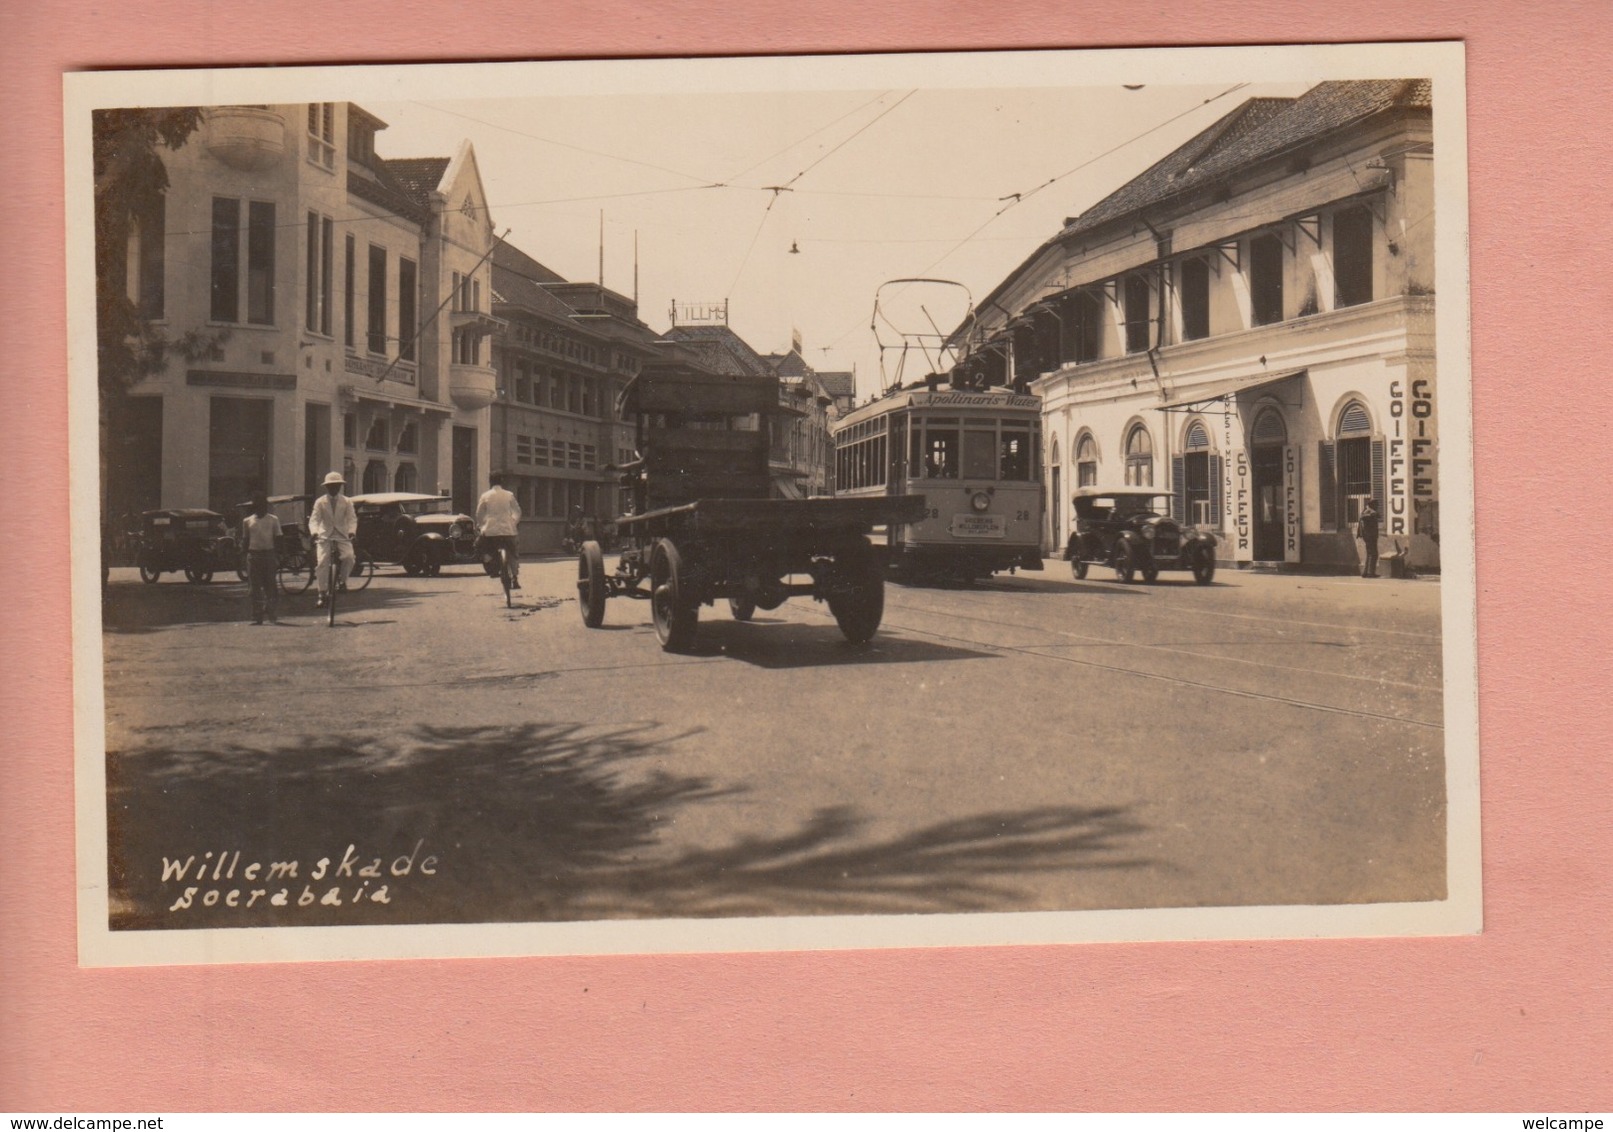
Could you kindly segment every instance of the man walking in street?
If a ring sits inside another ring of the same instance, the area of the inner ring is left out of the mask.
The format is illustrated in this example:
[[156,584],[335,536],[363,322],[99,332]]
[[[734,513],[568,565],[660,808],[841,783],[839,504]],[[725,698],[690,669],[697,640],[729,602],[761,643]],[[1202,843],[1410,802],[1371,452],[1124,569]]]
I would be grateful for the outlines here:
[[509,563],[512,590],[520,590],[517,539],[522,511],[514,494],[507,489],[508,474],[500,471],[490,474],[491,488],[479,498],[476,510],[475,521],[484,552],[504,551]]
[[[332,585],[344,586],[355,561],[352,539],[356,535],[358,524],[355,509],[343,492],[345,481],[340,473],[332,471],[325,477],[323,484],[325,493],[316,499],[309,514],[308,527],[318,552],[316,574],[319,590],[317,606],[322,609],[329,599]],[[339,563],[339,575],[333,580],[331,555],[334,549]]]
[[1379,525],[1379,514],[1373,500],[1369,498],[1364,502],[1358,523],[1358,533],[1364,545],[1364,555],[1363,578],[1377,578]]
[[278,542],[281,536],[281,525],[278,518],[270,513],[267,497],[259,492],[252,499],[252,512],[242,520],[243,541],[248,561],[248,576],[253,625],[262,625],[266,615],[271,623],[278,624],[278,588],[277,581],[278,559]]

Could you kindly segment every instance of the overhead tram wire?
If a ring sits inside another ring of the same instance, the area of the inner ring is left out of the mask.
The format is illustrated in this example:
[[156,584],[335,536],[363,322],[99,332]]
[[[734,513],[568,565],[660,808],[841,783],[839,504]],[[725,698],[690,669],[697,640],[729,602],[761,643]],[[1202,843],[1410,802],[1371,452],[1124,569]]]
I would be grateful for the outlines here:
[[[1026,191],[1008,194],[999,199],[1007,202],[970,233],[916,274],[925,277],[939,265],[971,241],[999,217],[1031,196],[1144,138],[1200,109],[1250,85],[1248,82],[1240,82],[1191,106],[1135,135]],[[832,341],[831,345],[837,346],[848,336],[859,328],[860,324],[851,326]]]

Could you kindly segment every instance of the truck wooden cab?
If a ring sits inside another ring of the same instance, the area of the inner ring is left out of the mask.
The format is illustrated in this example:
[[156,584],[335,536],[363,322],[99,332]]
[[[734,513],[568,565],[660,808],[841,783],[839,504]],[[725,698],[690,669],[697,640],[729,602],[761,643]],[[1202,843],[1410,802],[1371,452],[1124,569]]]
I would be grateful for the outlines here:
[[769,466],[773,421],[797,415],[782,403],[778,378],[712,373],[685,361],[647,364],[624,389],[618,408],[634,417],[639,457],[621,470],[633,500],[632,510],[615,521],[627,545],[609,574],[597,542],[585,542],[578,554],[578,600],[585,626],[600,627],[608,597],[648,598],[659,640],[666,651],[688,651],[697,636],[699,608],[726,597],[735,619],[747,620],[757,608],[773,610],[793,595],[826,602],[847,639],[859,644],[873,637],[883,614],[883,568],[866,537],[875,524],[912,521],[924,511],[923,496],[893,496],[875,499],[785,498],[775,488]]

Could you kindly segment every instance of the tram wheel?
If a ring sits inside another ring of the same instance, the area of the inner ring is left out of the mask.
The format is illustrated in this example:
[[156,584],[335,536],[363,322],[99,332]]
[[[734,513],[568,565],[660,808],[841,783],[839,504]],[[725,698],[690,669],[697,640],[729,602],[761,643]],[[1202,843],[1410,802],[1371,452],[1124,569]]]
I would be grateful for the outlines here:
[[589,628],[599,628],[604,620],[607,596],[607,585],[604,570],[602,549],[596,541],[586,541],[579,550],[577,585],[579,606],[584,624]]
[[686,652],[692,645],[697,632],[698,606],[687,594],[688,584],[687,572],[679,552],[672,540],[663,538],[657,542],[652,552],[650,565],[652,614],[657,635],[665,652]]
[[828,598],[829,607],[846,639],[855,644],[865,643],[876,633],[882,619],[884,602],[884,570],[864,539],[836,556],[836,567],[842,584]]

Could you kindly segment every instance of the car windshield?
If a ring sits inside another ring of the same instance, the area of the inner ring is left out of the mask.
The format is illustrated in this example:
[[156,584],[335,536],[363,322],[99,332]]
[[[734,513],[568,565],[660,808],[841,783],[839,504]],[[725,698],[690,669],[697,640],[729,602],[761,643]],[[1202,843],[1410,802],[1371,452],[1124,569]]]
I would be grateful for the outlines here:
[[405,502],[399,505],[401,512],[406,515],[442,514],[448,512],[448,500],[424,500]]

